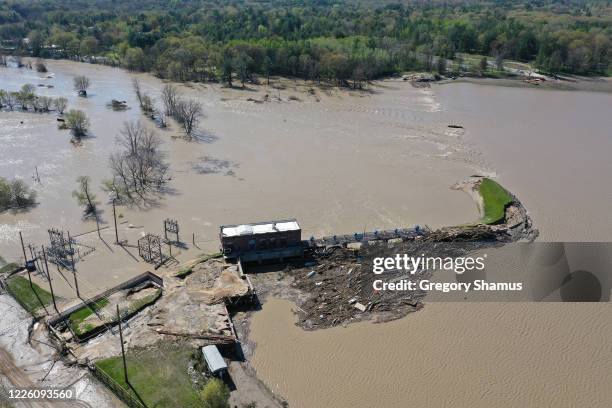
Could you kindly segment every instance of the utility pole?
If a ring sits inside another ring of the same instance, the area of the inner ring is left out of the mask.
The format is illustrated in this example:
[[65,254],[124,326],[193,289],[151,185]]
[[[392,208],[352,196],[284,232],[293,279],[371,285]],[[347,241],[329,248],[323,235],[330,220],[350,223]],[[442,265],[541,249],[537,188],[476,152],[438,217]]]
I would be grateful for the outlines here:
[[114,223],[116,239],[116,244],[119,244],[118,232],[117,225],[116,213],[115,204],[116,199],[114,198],[113,197],[112,203],[113,209]]
[[129,385],[128,373],[127,369],[126,358],[125,354],[123,338],[122,329],[121,318],[119,310],[119,306],[117,303],[116,307],[117,313],[117,318],[119,326],[119,330],[121,346],[122,356],[123,362],[124,376],[125,382]]
[[51,276],[50,275],[50,271],[48,267],[47,259],[45,249],[43,245],[42,247],[42,251],[46,269],[49,285],[52,297],[54,308],[59,315],[59,311],[57,307],[53,289],[52,284]]
[[32,290],[33,290],[33,286],[31,278],[31,274],[29,269],[27,265],[27,257],[21,231],[19,231],[19,234],[22,248],[24,256],[24,264],[26,264],[26,269],[28,276],[29,283]]
[[79,288],[76,273],[74,257],[74,254],[72,246],[71,237],[69,231],[68,232],[68,238],[70,250],[71,259],[72,269],[74,280],[77,296],[78,297],[80,298]]
[[20,240],[24,256],[24,264],[27,263],[27,257],[26,253],[23,239],[21,230],[19,232]]

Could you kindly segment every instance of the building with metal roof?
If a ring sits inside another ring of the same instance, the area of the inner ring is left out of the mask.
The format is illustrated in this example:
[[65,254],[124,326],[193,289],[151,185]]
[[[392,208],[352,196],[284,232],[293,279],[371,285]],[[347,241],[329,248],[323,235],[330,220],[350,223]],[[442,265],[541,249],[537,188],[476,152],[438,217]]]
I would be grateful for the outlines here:
[[202,348],[203,356],[211,373],[214,375],[221,375],[227,371],[227,365],[225,361],[218,350],[217,346],[213,345],[209,345]]

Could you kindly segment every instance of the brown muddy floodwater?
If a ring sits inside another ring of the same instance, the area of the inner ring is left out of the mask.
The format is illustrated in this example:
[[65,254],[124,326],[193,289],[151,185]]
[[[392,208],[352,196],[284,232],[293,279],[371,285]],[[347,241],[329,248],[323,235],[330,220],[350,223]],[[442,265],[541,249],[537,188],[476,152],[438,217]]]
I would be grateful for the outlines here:
[[[178,218],[186,242],[193,232],[202,250],[216,250],[218,225],[295,216],[301,221],[305,236],[424,224],[438,226],[468,222],[478,217],[469,196],[447,189],[450,185],[472,174],[494,174],[526,204],[545,240],[612,240],[612,222],[606,210],[612,202],[610,147],[610,94],[548,91],[464,84],[453,84],[418,90],[401,81],[381,81],[367,94],[317,90],[312,96],[303,85],[283,80],[284,90],[261,87],[247,91],[227,90],[215,85],[181,86],[181,93],[202,100],[206,113],[197,140],[190,142],[177,138],[177,127],[160,132],[171,168],[173,192],[145,210],[121,208],[120,234],[133,242],[143,231],[160,233],[163,218]],[[388,324],[365,323],[308,333],[295,326],[289,302],[272,299],[253,317],[251,337],[258,344],[252,362],[262,380],[296,407],[514,406],[563,407],[585,406],[604,407],[612,398],[608,377],[612,369],[610,304],[442,304],[427,304],[424,310]],[[80,220],[81,212],[71,195],[77,175],[89,175],[97,182],[109,176],[107,161],[123,121],[141,118],[130,83],[134,75],[118,69],[51,60],[48,67],[55,77],[41,80],[33,70],[0,68],[0,88],[15,90],[26,82],[52,84],[54,88],[37,88],[40,94],[69,96],[70,106],[85,110],[92,121],[92,135],[78,149],[70,145],[68,132],[58,130],[54,114],[0,112],[0,176],[31,179],[37,165],[42,181],[36,185],[40,204],[28,213],[0,215],[0,253],[9,260],[20,258],[17,230],[23,230],[29,243],[47,243],[46,228],[55,225],[76,234],[93,229],[92,223]],[[107,247],[92,233],[81,237],[98,249],[77,267],[92,294],[150,267],[111,245]],[[89,98],[75,97],[71,78],[83,74],[93,79]],[[145,74],[137,75],[146,91],[157,94],[163,83]],[[132,109],[116,113],[105,107],[112,98],[126,100]],[[64,297],[74,296],[72,288],[52,269],[54,281]],[[110,206],[103,200],[105,226],[112,223]],[[447,129],[448,123],[465,125],[465,132]],[[101,234],[109,244],[114,240],[111,228]],[[200,251],[191,249],[178,255],[183,260]],[[267,93],[274,101],[257,103],[246,98],[262,99]]]
[[[286,89],[260,88],[242,91],[207,85],[180,86],[182,94],[202,100],[206,115],[197,138],[191,142],[173,137],[179,134],[176,126],[160,132],[171,168],[171,193],[144,210],[121,208],[120,238],[129,238],[133,244],[142,232],[161,233],[164,218],[178,218],[184,241],[189,242],[194,232],[201,249],[214,252],[218,246],[218,225],[293,217],[300,221],[306,236],[418,225],[440,226],[474,220],[477,216],[473,202],[466,196],[447,187],[479,170],[480,157],[464,144],[462,135],[451,132],[440,119],[440,107],[431,89],[418,90],[403,82],[388,82],[374,88],[372,94],[352,94],[334,91],[311,94],[291,81],[282,81]],[[69,108],[83,109],[91,119],[91,136],[78,148],[69,143],[69,131],[58,130],[55,115],[0,111],[0,176],[22,178],[31,183],[37,165],[42,183],[34,185],[39,194],[39,206],[26,213],[0,215],[0,253],[9,260],[21,257],[17,232],[22,229],[27,241],[39,245],[48,242],[47,228],[55,227],[70,231],[74,235],[95,229],[95,223],[81,221],[81,211],[72,195],[77,175],[90,175],[96,186],[109,175],[108,158],[114,147],[115,137],[125,121],[140,119],[153,126],[140,114],[130,81],[137,76],[144,90],[157,96],[164,83],[148,75],[135,75],[119,69],[62,61],[48,61],[53,78],[42,78],[34,70],[10,68],[0,68],[0,87],[14,92],[25,83],[51,85],[55,88],[36,87],[40,95],[69,97]],[[97,250],[78,265],[85,287],[93,294],[96,288],[113,286],[148,267],[113,245],[112,210],[101,190],[97,198],[103,202],[103,237],[108,247],[92,233],[79,237]],[[86,75],[92,79],[88,98],[77,98],[71,84],[75,75]],[[74,296],[69,280],[54,273],[61,296]],[[106,106],[112,99],[125,100],[132,109],[116,113]],[[262,99],[267,93],[272,101],[258,104],[247,99]],[[182,260],[190,255],[189,251],[178,256]]]

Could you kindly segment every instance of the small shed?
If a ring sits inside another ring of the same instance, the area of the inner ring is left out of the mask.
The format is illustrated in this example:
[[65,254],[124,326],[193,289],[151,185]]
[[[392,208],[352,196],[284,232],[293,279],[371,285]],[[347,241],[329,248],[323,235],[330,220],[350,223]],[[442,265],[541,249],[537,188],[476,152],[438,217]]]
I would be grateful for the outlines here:
[[206,362],[209,369],[213,375],[221,375],[226,372],[228,367],[220,353],[216,345],[209,345],[202,348],[203,356]]

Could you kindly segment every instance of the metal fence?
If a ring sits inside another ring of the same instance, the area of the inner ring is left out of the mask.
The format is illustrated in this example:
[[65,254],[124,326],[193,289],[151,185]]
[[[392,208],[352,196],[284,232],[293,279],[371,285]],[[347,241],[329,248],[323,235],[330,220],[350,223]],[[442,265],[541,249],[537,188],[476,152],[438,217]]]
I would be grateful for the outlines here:
[[130,408],[148,408],[142,403],[128,391],[123,387],[102,370],[98,368],[95,364],[90,364],[89,368],[93,375],[104,384],[120,399]]

